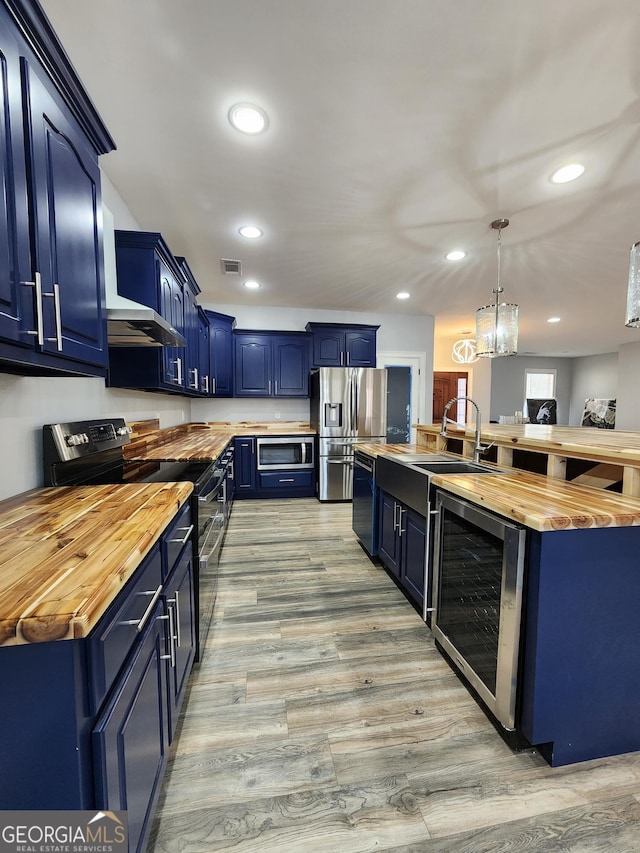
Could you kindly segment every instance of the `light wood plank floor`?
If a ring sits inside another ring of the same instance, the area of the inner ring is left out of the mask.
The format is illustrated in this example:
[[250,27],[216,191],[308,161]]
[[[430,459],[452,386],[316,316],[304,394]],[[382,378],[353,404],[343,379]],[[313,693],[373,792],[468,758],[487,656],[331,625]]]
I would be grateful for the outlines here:
[[351,504],[320,504],[314,500],[236,501],[221,560],[217,602],[204,660],[193,672],[176,742],[173,747],[148,850],[184,853],[357,853],[362,850],[407,853],[497,853],[504,851],[562,851],[566,853],[630,853],[640,850],[640,752],[552,770],[535,751],[512,753],[432,644],[431,632],[384,572],[367,558],[351,531]]

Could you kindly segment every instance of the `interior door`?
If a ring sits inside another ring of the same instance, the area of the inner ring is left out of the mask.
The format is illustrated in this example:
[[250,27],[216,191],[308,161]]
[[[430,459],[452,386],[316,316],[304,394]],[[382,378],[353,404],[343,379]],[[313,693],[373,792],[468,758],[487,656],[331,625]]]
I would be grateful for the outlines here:
[[[450,400],[455,397],[467,393],[468,381],[468,372],[434,372],[433,383],[433,423],[441,422],[446,404]],[[455,418],[456,412],[449,412],[449,417]],[[460,391],[461,383],[464,383],[464,390]]]

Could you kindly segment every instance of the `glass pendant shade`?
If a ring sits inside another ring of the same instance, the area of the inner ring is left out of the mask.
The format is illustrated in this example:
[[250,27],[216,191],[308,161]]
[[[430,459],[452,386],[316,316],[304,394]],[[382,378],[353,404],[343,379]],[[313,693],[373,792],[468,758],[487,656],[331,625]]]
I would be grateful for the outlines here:
[[627,300],[627,305],[625,325],[629,327],[640,327],[640,243],[636,243],[631,247]]
[[476,352],[479,357],[490,357],[516,355],[518,343],[518,304],[498,302],[499,294],[495,291],[496,297],[495,303],[479,308],[476,313]]
[[503,289],[500,284],[501,258],[501,231],[510,224],[508,219],[499,219],[492,222],[490,227],[498,231],[497,250],[497,286],[492,291],[495,300],[490,304],[479,308],[476,313],[476,352],[478,357],[492,357],[516,355],[518,343],[518,305],[499,301]]

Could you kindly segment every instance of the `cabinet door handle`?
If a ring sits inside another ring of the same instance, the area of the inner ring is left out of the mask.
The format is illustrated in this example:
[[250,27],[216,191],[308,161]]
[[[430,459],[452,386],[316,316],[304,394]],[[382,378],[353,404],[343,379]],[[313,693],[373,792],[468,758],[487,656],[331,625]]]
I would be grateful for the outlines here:
[[349,366],[350,364],[350,353],[348,350],[346,353],[346,365]]
[[181,636],[180,613],[180,609],[179,590],[176,589],[175,594],[175,620],[176,638],[177,646],[181,648]]
[[172,539],[168,540],[169,543],[173,543],[185,545],[189,538],[194,528],[192,523],[188,528],[184,527],[177,528],[177,530],[186,531],[185,536],[181,539]]
[[191,371],[193,374],[193,381],[190,385],[191,388],[195,390],[199,390],[199,386],[198,369],[196,368],[192,368]]
[[399,511],[398,532],[398,536],[401,537],[407,531],[402,526],[403,515],[405,511],[401,505],[399,505]]
[[215,396],[216,390],[216,379],[215,377],[211,377],[211,394]]
[[53,298],[54,302],[56,333],[54,337],[47,338],[47,341],[56,342],[58,351],[61,352],[63,348],[62,341],[61,314],[60,305],[59,284],[53,284],[53,292],[42,294],[44,297]]
[[268,394],[271,395],[271,380],[268,380]]
[[169,655],[161,655],[160,660],[170,660],[171,666],[174,669],[176,665],[175,638],[175,632],[174,611],[170,604],[167,606],[168,616],[162,616],[157,618],[160,620],[169,620],[169,648],[170,652]]
[[122,625],[137,625],[136,629],[137,633],[142,632],[162,592],[162,585],[161,583],[155,591],[146,591],[139,594],[144,595],[151,595],[152,597],[148,606],[139,620],[126,620],[118,623]]
[[209,376],[204,374],[203,379],[203,392],[207,394],[209,393]]
[[181,385],[183,384],[182,371],[182,359],[178,357],[178,358],[174,359],[172,363],[176,364],[177,370],[177,375],[175,380],[174,380],[176,384]]
[[42,295],[41,274],[35,271],[33,282],[20,282],[24,286],[29,286],[34,288],[35,292],[35,303],[36,325],[36,329],[27,331],[26,334],[36,336],[38,345],[42,346],[44,343],[42,306]]
[[276,379],[275,381],[275,390],[274,392],[277,397],[278,391],[278,383]]

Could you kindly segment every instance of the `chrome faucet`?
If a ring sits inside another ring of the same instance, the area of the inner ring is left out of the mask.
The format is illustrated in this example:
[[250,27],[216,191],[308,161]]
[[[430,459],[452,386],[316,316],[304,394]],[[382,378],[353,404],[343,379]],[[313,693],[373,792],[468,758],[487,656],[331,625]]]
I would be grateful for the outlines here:
[[483,446],[480,439],[481,433],[481,417],[479,408],[476,402],[471,398],[467,396],[457,396],[448,401],[444,410],[440,435],[447,438],[447,423],[457,424],[457,422],[447,417],[448,412],[452,405],[458,401],[463,400],[473,405],[476,411],[475,433],[474,454],[473,458],[475,463],[479,463],[481,454],[483,454],[493,446],[494,442],[488,445]]

